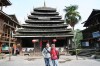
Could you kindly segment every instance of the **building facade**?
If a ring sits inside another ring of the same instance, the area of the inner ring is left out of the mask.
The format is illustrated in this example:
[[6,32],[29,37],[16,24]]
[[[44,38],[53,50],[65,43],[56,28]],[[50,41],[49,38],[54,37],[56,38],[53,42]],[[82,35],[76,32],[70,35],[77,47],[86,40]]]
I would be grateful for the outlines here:
[[[13,15],[9,15],[4,12],[3,12],[3,10],[2,10],[4,6],[8,6],[11,5],[10,1],[9,0],[0,0],[0,7],[1,7],[1,10],[0,10],[0,54],[1,52],[6,52],[7,49],[8,49],[7,47],[12,46],[15,42],[14,38],[13,38],[13,35],[15,33],[15,30],[17,27],[20,27],[20,25],[19,25],[18,21],[15,15],[13,14]],[[6,51],[3,51],[3,49]],[[8,51],[7,52],[8,52]]]
[[82,30],[83,36],[83,40],[81,41],[82,47],[83,48],[93,49],[100,48],[100,10],[94,9],[93,10],[89,17],[84,23],[84,27],[86,27],[86,29]]

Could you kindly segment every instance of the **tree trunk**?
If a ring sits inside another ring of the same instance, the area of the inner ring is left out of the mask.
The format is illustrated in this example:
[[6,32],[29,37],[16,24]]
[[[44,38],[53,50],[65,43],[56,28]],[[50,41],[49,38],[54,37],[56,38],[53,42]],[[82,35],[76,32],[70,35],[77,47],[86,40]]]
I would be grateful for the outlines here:
[[74,25],[72,28],[72,29],[74,33]]
[[74,25],[72,28],[74,36],[74,40],[75,50],[76,56],[76,60],[78,60],[77,50],[75,38],[76,36],[76,32],[74,30]]

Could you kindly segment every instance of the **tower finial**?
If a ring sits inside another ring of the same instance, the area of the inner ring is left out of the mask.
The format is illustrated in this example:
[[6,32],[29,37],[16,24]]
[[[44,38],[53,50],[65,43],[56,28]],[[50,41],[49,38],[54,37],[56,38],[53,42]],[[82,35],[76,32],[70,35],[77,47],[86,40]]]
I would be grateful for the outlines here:
[[44,1],[44,7],[46,7],[45,0]]

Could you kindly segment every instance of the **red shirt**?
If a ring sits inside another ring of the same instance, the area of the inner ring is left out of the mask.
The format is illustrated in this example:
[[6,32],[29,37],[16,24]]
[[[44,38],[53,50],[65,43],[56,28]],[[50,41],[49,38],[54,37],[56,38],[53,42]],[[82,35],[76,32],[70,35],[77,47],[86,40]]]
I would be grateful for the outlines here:
[[51,57],[51,59],[54,60],[59,59],[57,58],[58,50],[57,52],[56,48],[51,48],[51,53],[50,51]]

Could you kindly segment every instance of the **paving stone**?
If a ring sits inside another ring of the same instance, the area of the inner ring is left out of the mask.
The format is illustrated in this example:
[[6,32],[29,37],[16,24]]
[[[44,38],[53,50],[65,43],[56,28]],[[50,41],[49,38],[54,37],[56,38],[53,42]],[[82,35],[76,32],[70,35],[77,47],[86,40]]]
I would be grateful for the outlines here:
[[[41,58],[37,57],[23,56],[12,56],[11,59],[11,61],[8,61],[9,58],[8,57],[5,59],[0,60],[0,66],[46,66],[44,65],[44,61],[43,57],[39,57]],[[59,61],[64,61],[65,58],[72,59],[69,61],[67,61],[63,63],[59,63],[59,66],[100,66],[100,59],[96,60],[98,59],[84,59],[86,60],[82,59],[77,60],[76,61],[75,56],[63,56],[61,57],[60,57]],[[26,60],[29,59],[30,59],[30,61]],[[33,59],[34,59],[34,60],[33,61]]]

